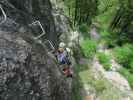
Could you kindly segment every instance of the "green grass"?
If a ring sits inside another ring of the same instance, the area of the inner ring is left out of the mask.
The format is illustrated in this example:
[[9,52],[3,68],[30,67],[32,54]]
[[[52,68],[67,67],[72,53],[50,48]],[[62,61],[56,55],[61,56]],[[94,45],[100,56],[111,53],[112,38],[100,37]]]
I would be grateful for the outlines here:
[[89,84],[92,80],[90,76],[89,75],[89,71],[87,70],[80,72],[79,75],[81,79],[82,84]]
[[82,100],[82,98],[80,92],[80,88],[82,87],[80,82],[79,81],[79,77],[75,77],[77,78],[73,80],[73,84],[74,88],[73,86],[72,96],[72,100]]
[[93,57],[94,53],[95,55],[97,44],[94,40],[89,40],[91,39],[87,38],[83,40],[82,40],[80,44],[81,48],[82,49],[85,56],[85,57],[89,58]]
[[[82,79],[85,74],[87,76],[87,73],[86,72],[84,73],[85,70],[88,71],[88,66],[87,65],[79,65],[79,64],[75,65],[74,70],[75,70],[75,74],[76,74],[76,76],[73,82],[74,88],[73,88],[73,96],[72,96],[72,100],[82,100],[81,94],[80,94],[80,91],[84,83],[84,81],[88,81],[88,79]],[[83,72],[83,73],[82,72]],[[83,74],[84,73],[84,74]],[[86,78],[86,77],[85,77]]]
[[105,70],[110,70],[111,69],[111,65],[110,61],[111,57],[110,56],[105,54],[106,53],[97,53],[97,57],[99,61],[103,66]]
[[103,92],[101,95],[100,93],[99,100],[121,100],[123,94],[120,92],[122,91],[120,91],[116,88],[111,85],[111,84],[107,82],[107,84],[106,88]]
[[94,86],[97,92],[99,93],[103,92],[106,88],[106,80],[102,79],[100,79],[95,81],[94,82]]
[[[89,88],[90,86],[93,87],[93,89],[95,89],[98,94],[104,91],[104,89],[106,89],[106,81],[104,79],[101,78],[101,79],[95,80],[93,75],[92,72],[90,72],[90,70],[84,70],[85,71],[79,72],[79,77],[80,77],[81,81],[82,84],[87,86],[88,85]],[[91,88],[92,89],[92,88]]]
[[93,80],[90,78],[93,78],[89,75],[91,75],[89,71],[89,69],[88,65],[81,65],[77,64],[76,67],[76,74],[77,72],[79,79],[80,77],[80,83],[83,84],[87,84],[91,82]]
[[128,81],[131,87],[133,88],[133,45],[131,44],[126,44],[121,47],[116,47],[113,51],[116,58],[116,61],[124,67],[119,70],[119,71]]
[[125,45],[121,46],[123,47],[117,47],[113,50],[114,52],[114,54],[118,63],[132,71],[133,69],[133,45],[131,44],[127,44]]
[[[117,88],[112,85],[109,81],[104,78],[103,77],[100,72],[94,73],[92,71],[90,67],[86,65],[76,65],[75,70],[76,68],[76,72],[78,79],[78,84],[77,81],[74,83],[77,83],[77,89],[75,90],[77,94],[74,96],[78,96],[73,99],[74,100],[82,100],[82,98],[80,96],[79,92],[83,85],[84,86],[85,84],[86,88],[88,85],[89,89],[91,86],[91,91],[95,92],[93,91],[95,91],[96,95],[98,96],[100,100],[121,100],[122,96],[125,95],[125,96],[128,95],[122,92]],[[94,77],[95,75],[93,74],[97,74],[98,76],[96,80]]]
[[100,33],[103,39],[104,38],[111,36],[110,35],[109,31],[107,30],[102,30]]
[[133,74],[129,72],[129,70],[125,68],[121,68],[119,71],[128,81],[131,87],[133,88]]

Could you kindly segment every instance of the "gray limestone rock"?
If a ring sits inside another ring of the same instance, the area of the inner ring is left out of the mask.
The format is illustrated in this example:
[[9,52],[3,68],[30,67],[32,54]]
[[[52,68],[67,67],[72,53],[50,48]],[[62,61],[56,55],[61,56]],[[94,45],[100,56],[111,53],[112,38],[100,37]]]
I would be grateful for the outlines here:
[[10,34],[2,32],[0,32],[0,100],[71,100],[71,88],[68,87],[69,85],[67,81],[63,78],[56,64],[53,59],[49,56],[48,57],[47,51],[43,46],[32,39],[27,37],[20,37],[16,34]]

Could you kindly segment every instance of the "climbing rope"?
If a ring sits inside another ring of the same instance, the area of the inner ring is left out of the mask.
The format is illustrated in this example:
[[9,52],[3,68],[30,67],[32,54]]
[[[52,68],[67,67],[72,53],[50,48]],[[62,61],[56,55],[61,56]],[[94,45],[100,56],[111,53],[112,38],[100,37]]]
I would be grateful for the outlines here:
[[42,32],[43,33],[38,36],[34,38],[37,39],[38,39],[45,35],[46,33],[41,23],[39,22],[41,21],[36,21],[31,24],[28,25],[32,26],[30,25],[39,25],[42,31]]
[[1,10],[4,17],[3,21],[1,23],[0,21],[0,25],[4,23],[7,19],[7,16],[3,8],[2,7],[1,3],[0,5],[0,10]]

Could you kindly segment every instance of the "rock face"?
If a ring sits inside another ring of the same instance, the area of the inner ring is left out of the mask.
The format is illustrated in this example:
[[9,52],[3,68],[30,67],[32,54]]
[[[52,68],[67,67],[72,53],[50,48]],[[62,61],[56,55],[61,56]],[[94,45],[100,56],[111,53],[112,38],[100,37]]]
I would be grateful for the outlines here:
[[[39,26],[35,25],[30,26],[30,24],[36,21],[41,21],[39,22],[43,25],[42,26],[46,32],[46,35],[43,37],[41,38],[45,39],[46,38],[53,42],[54,45],[56,45],[57,41],[57,35],[58,35],[56,31],[54,20],[52,13],[52,6],[50,2],[50,0],[0,0],[0,3],[5,12],[7,16],[7,20],[2,24],[0,26],[0,30],[4,31],[13,32],[18,32],[25,33],[30,32],[34,33],[35,36],[42,33],[42,32]],[[3,16],[0,10],[0,21],[2,20]]]
[[65,15],[65,8],[64,1],[62,0],[50,0],[52,4],[53,10],[52,9],[52,14],[54,18],[55,23],[55,27],[58,34],[59,37],[60,35],[60,41],[63,41],[64,42],[69,46],[70,41],[71,43],[71,38],[73,34],[71,27],[72,29],[71,24],[71,22],[69,18]]
[[2,9],[0,12],[0,100],[71,100],[71,86],[70,86],[68,81],[63,78],[59,70],[57,65],[53,59],[48,54],[48,52],[44,46],[32,38],[39,35],[43,32],[42,31],[38,25],[32,25],[30,24],[34,22],[39,20],[46,33],[47,34],[40,38],[43,42],[46,39],[50,40],[53,44],[56,47],[59,34],[57,34],[57,27],[55,23],[54,17],[52,13],[52,6],[50,2],[50,0],[0,0],[0,4],[2,7],[7,17],[7,19],[3,22],[5,23],[1,23],[4,19],[4,15],[2,13]]
[[43,47],[42,45],[37,43],[33,40],[29,38],[26,39],[28,40],[25,40],[16,35],[13,35],[2,32],[0,32],[0,100],[71,100],[71,90],[69,90],[67,82],[63,79],[59,72],[58,68],[53,61],[47,54],[47,52]]

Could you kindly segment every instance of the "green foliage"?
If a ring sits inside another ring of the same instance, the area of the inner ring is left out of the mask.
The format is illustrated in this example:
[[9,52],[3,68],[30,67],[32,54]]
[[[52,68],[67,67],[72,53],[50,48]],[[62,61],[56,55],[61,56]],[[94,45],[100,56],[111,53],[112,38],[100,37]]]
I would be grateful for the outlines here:
[[121,47],[116,47],[114,50],[114,54],[116,58],[116,59],[118,62],[119,63],[123,65],[125,67],[131,70],[133,70],[133,45],[129,44],[127,44]]
[[121,68],[119,71],[128,81],[131,87],[133,88],[133,74],[131,74],[129,70],[125,68]]
[[[89,65],[87,70],[87,65],[76,65],[76,68],[79,69],[77,73],[77,70],[76,72],[79,76],[78,75],[81,85],[87,87],[88,87],[90,91],[95,91],[97,95],[100,99],[101,100],[122,100],[119,98],[121,98],[123,94],[122,95],[120,90],[113,86],[112,85],[108,80],[104,79],[102,75],[100,74],[102,73],[96,72],[98,73],[93,73],[91,69],[90,67],[89,69]],[[93,77],[97,74],[98,75],[97,79],[96,79]],[[78,100],[78,98],[75,99],[72,100]],[[80,86],[79,88],[81,88]],[[78,97],[78,95],[76,96]]]
[[108,25],[109,26],[112,19],[113,18],[119,3],[118,4],[118,0],[97,0],[99,1],[98,10],[99,14],[95,17],[95,21],[99,23],[100,24],[102,29],[108,29]]
[[103,79],[98,79],[100,80],[96,80],[94,83],[94,86],[97,92],[99,93],[103,92],[104,89],[105,91],[106,87],[106,83],[105,85],[106,81]]
[[88,28],[87,24],[82,24],[80,25],[79,26],[79,32],[84,33],[88,33]]
[[123,37],[126,38],[128,38],[128,41],[125,41],[126,43],[133,40],[133,33],[132,35],[133,31],[133,23],[132,25],[133,19],[133,15],[130,13],[133,13],[133,0],[119,0],[119,6],[118,6],[116,11],[118,12],[115,14],[115,16],[112,21],[110,26],[112,27],[110,27],[114,32],[114,30],[116,31],[118,35],[117,36],[119,37],[117,37],[120,43],[122,41],[123,43]]
[[73,87],[72,100],[82,100],[80,93],[80,89],[81,85],[78,78],[80,78],[78,77],[75,79],[74,79],[73,83],[74,87]]
[[102,30],[100,33],[103,38],[105,38],[111,35],[110,34],[107,30]]
[[103,40],[107,42],[105,43],[110,47],[114,47],[116,44],[116,39],[118,39],[118,37],[114,38],[113,34],[112,33],[114,32],[110,31],[109,27],[112,20],[113,19],[116,12],[116,10],[119,5],[119,0],[99,0],[98,11],[99,12],[97,16],[95,17],[94,22],[99,23],[100,27],[98,28],[100,28],[99,32]]
[[90,69],[89,68],[87,64],[86,65],[84,64],[81,65],[79,64],[78,63],[74,69],[77,73],[81,72],[82,71]]
[[86,24],[82,24],[78,26],[78,30],[81,34],[82,32],[83,37],[86,38],[90,37],[89,32],[89,26]]
[[125,75],[125,79],[126,77],[128,81],[132,88],[133,88],[133,45],[131,44],[127,44],[121,47],[118,47],[114,49],[114,54],[116,58],[117,61],[122,65],[123,65],[123,69],[122,67],[119,71],[124,77]]
[[95,89],[98,94],[102,92],[106,89],[107,83],[108,82],[104,79],[103,78],[100,74],[99,77],[96,81],[96,79],[94,79],[94,76],[92,72],[91,73],[91,69],[89,69],[89,65],[87,68],[86,65],[79,65],[77,66],[84,67],[84,70],[80,70],[79,74],[80,80],[81,78],[81,83],[89,86],[93,87],[93,89]]
[[[75,10],[75,2],[77,1],[73,0],[64,0],[64,3],[66,7],[66,9],[65,13],[71,18],[72,18],[72,16]],[[74,20],[74,19],[73,18],[73,20]]]
[[95,54],[96,50],[97,43],[93,40],[88,39],[90,38],[85,38],[87,39],[82,40],[80,44],[81,47],[84,53],[85,57],[90,58]]
[[82,89],[83,82],[87,82],[92,80],[88,80],[88,66],[86,65],[82,65],[76,64],[74,68],[75,76],[73,80],[73,84],[72,82],[73,86],[73,90],[71,91],[73,91],[72,96],[72,100],[82,100],[81,94],[80,91],[81,87]]
[[110,56],[105,54],[106,53],[97,53],[97,58],[98,58],[100,63],[102,64],[105,69],[106,70],[110,70],[111,66],[110,59],[112,58]]
[[104,92],[100,95],[99,100],[123,100],[121,99],[123,95],[119,89],[113,86],[108,82],[106,82],[107,84],[107,89],[103,91]]
[[102,41],[103,41],[107,43],[108,43],[108,45],[112,43],[112,39],[111,38],[110,39],[111,35],[109,31],[105,29],[101,29],[100,32],[101,37]]
[[67,8],[66,12],[67,11],[69,16],[72,20],[72,23],[75,25],[79,25],[83,23],[90,24],[92,19],[92,16],[93,18],[96,14],[97,6],[97,0],[92,0],[94,1],[90,0],[64,0],[64,4],[65,4]]

